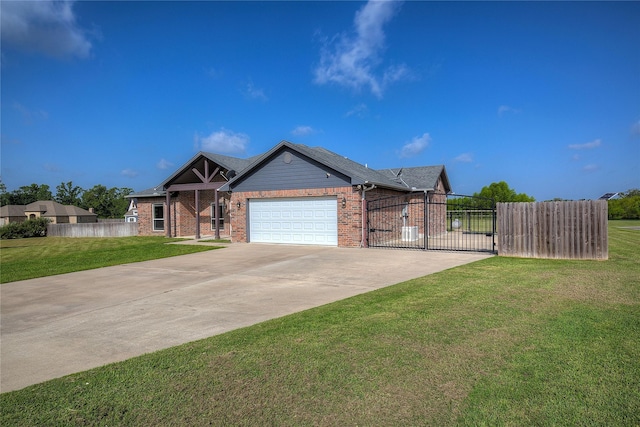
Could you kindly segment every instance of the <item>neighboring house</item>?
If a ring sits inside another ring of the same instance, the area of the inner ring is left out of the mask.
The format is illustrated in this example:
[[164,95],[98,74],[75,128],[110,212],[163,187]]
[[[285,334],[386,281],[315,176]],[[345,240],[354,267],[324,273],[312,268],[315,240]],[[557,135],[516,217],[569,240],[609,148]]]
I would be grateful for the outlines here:
[[1,207],[0,208],[0,226],[6,225],[10,223],[22,222],[27,219],[24,212],[24,205],[6,205]]
[[615,192],[617,193],[606,193],[600,197],[599,198],[598,200],[611,200],[620,198],[619,195],[619,193]]
[[[210,235],[230,237],[233,242],[250,242],[306,244],[352,247],[366,245],[366,201],[397,195],[419,198],[444,201],[451,189],[444,165],[384,170],[374,170],[323,148],[282,141],[266,153],[246,160],[201,151],[157,187],[126,196],[137,199],[139,235],[194,236]],[[441,219],[429,224],[429,235],[446,232],[445,215],[429,215]]]
[[63,205],[54,201],[38,201],[25,205],[7,205],[0,208],[0,221],[3,225],[12,222],[21,222],[29,219],[33,219],[43,217],[49,219],[52,224],[72,223],[93,223],[97,222],[97,215],[93,213],[75,206],[67,205]]
[[128,210],[125,214],[124,216],[125,220],[125,222],[137,222],[138,220],[137,199],[135,198],[131,198]]

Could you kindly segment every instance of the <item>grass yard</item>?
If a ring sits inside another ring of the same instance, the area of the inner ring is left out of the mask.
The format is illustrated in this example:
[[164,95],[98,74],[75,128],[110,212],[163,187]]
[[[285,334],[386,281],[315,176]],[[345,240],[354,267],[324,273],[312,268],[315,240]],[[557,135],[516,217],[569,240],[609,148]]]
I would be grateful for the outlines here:
[[495,257],[228,333],[83,372],[0,395],[0,425],[12,425],[335,425],[439,425],[565,425],[639,426],[640,422],[640,230],[622,228],[639,222],[609,222],[609,261],[571,261],[522,259]]
[[10,240],[0,240],[0,283],[4,283],[77,271],[168,257],[216,249],[218,247],[189,245],[172,245],[167,243],[182,240],[160,237],[81,238],[46,237]]

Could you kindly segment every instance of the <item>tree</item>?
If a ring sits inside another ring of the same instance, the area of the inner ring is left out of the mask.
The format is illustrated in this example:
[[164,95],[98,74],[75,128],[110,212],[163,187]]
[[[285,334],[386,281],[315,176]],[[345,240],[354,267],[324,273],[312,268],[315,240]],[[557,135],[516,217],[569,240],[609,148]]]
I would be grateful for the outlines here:
[[608,205],[609,219],[640,219],[640,189],[631,189],[627,191],[620,193],[620,199],[613,199],[608,201]]
[[9,204],[9,194],[7,193],[6,186],[0,179],[0,206],[4,206],[8,204]]
[[626,191],[619,194],[620,198],[624,198],[631,197],[640,196],[640,189],[630,189]]
[[127,210],[129,204],[127,200],[124,196],[130,194],[134,191],[129,188],[115,188],[108,189],[103,185],[97,185],[83,192],[81,206],[85,209],[93,208],[95,213],[101,218],[119,218],[123,217]]
[[84,190],[78,186],[73,185],[72,181],[67,182],[63,182],[56,187],[56,193],[55,200],[60,203],[64,205],[69,205],[78,206],[81,204],[81,200],[82,194]]
[[492,183],[488,186],[483,187],[479,193],[474,193],[474,197],[478,197],[488,199],[492,199],[495,203],[518,202],[535,202],[534,198],[524,193],[518,193],[513,189],[504,181]]
[[26,205],[41,200],[54,200],[49,186],[45,184],[39,185],[34,183],[29,186],[23,186],[18,189],[10,193],[7,199],[7,204],[18,205]]

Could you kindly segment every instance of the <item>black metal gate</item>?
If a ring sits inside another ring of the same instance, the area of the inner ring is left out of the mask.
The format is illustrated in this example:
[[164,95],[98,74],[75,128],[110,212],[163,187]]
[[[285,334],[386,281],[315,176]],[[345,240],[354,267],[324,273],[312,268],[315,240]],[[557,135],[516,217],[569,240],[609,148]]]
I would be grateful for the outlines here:
[[496,216],[495,203],[490,199],[469,196],[421,192],[383,198],[367,202],[367,221],[368,227],[367,242],[370,247],[456,251],[495,252]]

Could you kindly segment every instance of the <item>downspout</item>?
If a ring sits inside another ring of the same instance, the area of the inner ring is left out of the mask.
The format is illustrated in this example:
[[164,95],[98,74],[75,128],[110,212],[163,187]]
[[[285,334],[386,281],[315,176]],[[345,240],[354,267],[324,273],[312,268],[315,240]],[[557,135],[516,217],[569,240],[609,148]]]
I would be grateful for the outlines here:
[[[229,237],[232,233],[232,225],[231,227],[232,219],[232,209],[230,208],[231,204],[231,191],[226,192],[229,196]],[[218,216],[218,207],[219,199],[218,188],[215,191],[216,216]],[[220,239],[219,226],[219,222],[217,218],[216,218],[216,222],[215,226],[216,228],[215,235],[215,239]],[[223,171],[220,171],[220,174],[228,183],[229,179],[225,175]],[[223,209],[223,216],[225,211],[227,209]]]
[[167,188],[166,193],[166,217],[167,217],[165,221],[165,235],[167,238],[171,238],[171,197],[170,192]]
[[367,234],[366,230],[367,224],[367,220],[366,197],[366,191],[372,190],[372,189],[376,188],[375,184],[371,184],[371,187],[365,188],[368,181],[364,181],[366,182],[361,186],[362,197],[361,208],[362,209],[361,218],[362,225],[361,230],[361,242],[360,247],[366,247],[366,238]]
[[200,231],[200,224],[199,195],[199,191],[200,190],[196,189],[194,190],[195,194],[195,216],[196,220],[195,227],[195,239],[197,240],[201,238]]
[[219,220],[219,210],[220,212],[219,203],[219,198],[218,189],[215,189],[214,203],[215,207],[214,210],[214,214],[215,222],[214,220],[215,232],[215,239],[220,239]]

